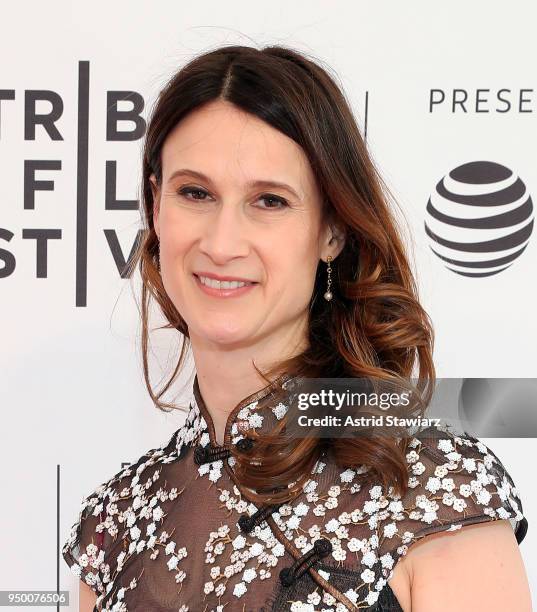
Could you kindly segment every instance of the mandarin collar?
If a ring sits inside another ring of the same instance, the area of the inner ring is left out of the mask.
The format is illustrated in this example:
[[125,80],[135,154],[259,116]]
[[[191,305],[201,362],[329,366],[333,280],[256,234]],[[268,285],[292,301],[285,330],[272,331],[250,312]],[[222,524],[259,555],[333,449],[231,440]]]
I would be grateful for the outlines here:
[[193,384],[192,400],[190,406],[190,411],[184,424],[194,431],[188,435],[189,440],[183,441],[193,441],[198,439],[201,434],[207,434],[211,445],[215,447],[222,446],[227,446],[232,443],[236,437],[240,437],[243,425],[248,424],[258,430],[263,428],[262,424],[264,416],[250,413],[259,402],[268,403],[273,399],[272,414],[278,421],[286,412],[288,408],[287,402],[281,402],[287,398],[281,395],[277,396],[276,392],[279,383],[285,390],[289,389],[295,377],[288,373],[282,374],[269,384],[243,398],[233,409],[227,417],[223,441],[223,445],[217,445],[213,420],[207,408],[200,391],[197,372]]

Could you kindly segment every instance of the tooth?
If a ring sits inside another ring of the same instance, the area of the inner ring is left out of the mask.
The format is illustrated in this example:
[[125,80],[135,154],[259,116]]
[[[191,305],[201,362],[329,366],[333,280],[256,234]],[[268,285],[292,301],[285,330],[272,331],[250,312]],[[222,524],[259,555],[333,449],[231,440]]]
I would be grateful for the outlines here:
[[249,283],[247,283],[240,281],[217,281],[217,280],[205,277],[200,277],[201,282],[207,286],[218,289],[233,289],[241,287]]

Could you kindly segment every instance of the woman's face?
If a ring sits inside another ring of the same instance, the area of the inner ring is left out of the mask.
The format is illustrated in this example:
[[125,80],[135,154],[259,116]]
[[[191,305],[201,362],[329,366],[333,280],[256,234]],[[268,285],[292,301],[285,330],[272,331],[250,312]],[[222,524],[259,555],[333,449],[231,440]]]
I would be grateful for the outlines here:
[[[284,349],[288,342],[304,335],[318,261],[330,254],[335,257],[334,242],[328,247],[332,232],[321,226],[321,200],[310,165],[301,148],[292,140],[259,119],[243,112],[229,102],[217,101],[196,110],[183,119],[168,136],[162,150],[162,184],[158,188],[153,175],[154,207],[154,225],[160,240],[160,265],[164,289],[187,324],[191,341],[225,348],[240,347],[275,339]],[[233,277],[256,282],[244,289],[223,291],[216,288],[205,289],[198,277],[211,274],[220,277]],[[282,185],[270,185],[265,182],[278,182]]]

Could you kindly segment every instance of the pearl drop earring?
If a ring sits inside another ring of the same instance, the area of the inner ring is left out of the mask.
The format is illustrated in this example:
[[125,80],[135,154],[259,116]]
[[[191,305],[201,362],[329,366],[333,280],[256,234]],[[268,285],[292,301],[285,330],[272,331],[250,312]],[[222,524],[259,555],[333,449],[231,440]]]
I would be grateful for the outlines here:
[[331,267],[330,263],[332,260],[332,256],[328,255],[327,260],[327,271],[328,275],[327,284],[327,290],[324,294],[324,298],[328,301],[332,300],[333,296],[333,295],[330,289],[332,283],[331,278]]

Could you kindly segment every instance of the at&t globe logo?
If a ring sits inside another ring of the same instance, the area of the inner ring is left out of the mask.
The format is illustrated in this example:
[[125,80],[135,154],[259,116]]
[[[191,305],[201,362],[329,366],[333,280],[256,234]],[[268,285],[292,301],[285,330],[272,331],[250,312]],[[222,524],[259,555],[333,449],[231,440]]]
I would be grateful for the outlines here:
[[425,230],[430,239],[430,247],[450,271],[469,277],[484,277],[493,275],[506,269],[522,254],[529,242],[533,227],[533,207],[531,197],[524,183],[511,169],[492,161],[475,161],[459,166],[452,170],[437,183],[435,192],[430,196],[426,211]]

